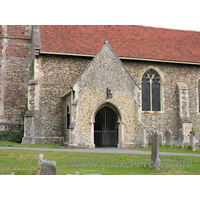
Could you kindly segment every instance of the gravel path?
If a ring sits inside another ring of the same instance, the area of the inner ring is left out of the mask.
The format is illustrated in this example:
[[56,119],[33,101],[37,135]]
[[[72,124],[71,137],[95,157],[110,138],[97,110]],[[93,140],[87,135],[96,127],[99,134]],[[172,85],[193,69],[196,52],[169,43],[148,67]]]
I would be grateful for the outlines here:
[[[152,153],[149,151],[142,151],[131,149],[113,148],[104,148],[86,149],[57,149],[39,148],[34,148],[16,147],[0,147],[0,150],[10,149],[23,150],[28,150],[43,151],[47,151],[64,152],[73,152],[90,153],[113,153],[130,154],[138,154],[149,155]],[[159,155],[174,156],[191,156],[200,157],[200,154],[182,153],[176,153],[164,152],[160,152]]]

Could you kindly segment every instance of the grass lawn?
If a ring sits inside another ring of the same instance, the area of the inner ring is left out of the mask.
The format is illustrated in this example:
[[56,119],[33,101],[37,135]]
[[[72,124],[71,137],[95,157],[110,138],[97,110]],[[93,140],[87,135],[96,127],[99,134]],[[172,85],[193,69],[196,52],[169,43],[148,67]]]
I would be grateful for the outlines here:
[[52,148],[63,149],[67,149],[63,146],[56,145],[50,144],[23,144],[7,141],[0,141],[0,146],[13,147],[20,147],[35,148]]
[[[57,171],[57,175],[75,174],[75,172],[81,172],[82,174],[91,173],[101,173],[104,175],[118,175],[122,174],[127,175],[152,175],[159,174],[168,175],[180,174],[184,175],[188,174],[193,175],[200,175],[200,158],[196,157],[178,156],[159,156],[164,166],[157,170],[153,169],[149,166],[151,157],[150,155],[132,155],[128,154],[88,153],[62,152],[52,152],[54,151],[46,152],[41,151],[21,150],[0,150],[0,174],[9,174],[13,173],[16,175],[32,175],[36,174],[36,171],[39,154],[43,154],[45,160],[52,160],[56,161]],[[0,146],[17,147],[42,148],[54,148],[65,149],[65,147],[63,146],[48,144],[25,144],[15,143],[7,141],[0,141]],[[194,153],[199,154],[200,151],[193,152],[186,147],[183,149],[176,149],[174,145],[172,147],[160,146],[160,152]],[[135,150],[151,151],[151,145],[148,145],[148,148],[138,148]],[[183,163],[185,160],[184,166],[183,168]]]
[[[176,175],[180,174],[185,175],[187,174],[192,175],[200,175],[200,157],[174,156],[159,156],[164,166],[157,170],[149,167],[149,164],[151,157],[150,155],[133,155],[127,154],[89,153],[63,152],[54,152],[52,151],[48,152],[25,150],[0,150],[0,174],[9,174],[13,173],[16,175],[32,175],[36,174],[37,162],[38,162],[39,154],[44,154],[43,159],[48,160],[52,160],[56,161],[57,175],[75,174],[75,172],[81,172],[81,174],[92,173],[101,173],[104,175],[154,175],[158,174],[169,175]],[[183,168],[183,163],[185,158],[188,159],[186,161]],[[96,166],[91,167],[93,161]],[[144,162],[146,162],[146,167],[144,167]],[[181,162],[182,166],[179,166]]]
[[[180,148],[175,148],[175,145],[172,145],[172,147],[160,146],[159,149],[160,152],[167,152],[182,153],[189,153],[200,154],[200,150],[196,151],[191,151],[193,150],[188,149],[188,146],[184,146],[184,149]],[[145,151],[151,151],[151,149],[152,145],[148,145],[148,148],[132,148],[130,149]]]

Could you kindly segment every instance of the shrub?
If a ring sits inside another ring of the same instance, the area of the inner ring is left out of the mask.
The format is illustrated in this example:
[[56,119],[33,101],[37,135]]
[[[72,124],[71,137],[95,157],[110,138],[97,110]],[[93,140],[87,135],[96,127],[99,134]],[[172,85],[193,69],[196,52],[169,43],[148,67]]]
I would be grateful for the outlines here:
[[0,141],[10,141],[20,143],[22,142],[23,134],[24,136],[23,131],[20,131],[16,132],[9,130],[5,130],[7,131],[0,131]]

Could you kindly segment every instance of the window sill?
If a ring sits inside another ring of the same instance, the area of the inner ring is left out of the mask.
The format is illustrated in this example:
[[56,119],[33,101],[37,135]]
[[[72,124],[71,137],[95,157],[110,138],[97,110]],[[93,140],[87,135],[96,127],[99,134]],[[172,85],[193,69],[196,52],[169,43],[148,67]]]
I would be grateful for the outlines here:
[[164,112],[160,111],[142,111],[142,113],[146,114],[150,113],[148,114],[162,114]]

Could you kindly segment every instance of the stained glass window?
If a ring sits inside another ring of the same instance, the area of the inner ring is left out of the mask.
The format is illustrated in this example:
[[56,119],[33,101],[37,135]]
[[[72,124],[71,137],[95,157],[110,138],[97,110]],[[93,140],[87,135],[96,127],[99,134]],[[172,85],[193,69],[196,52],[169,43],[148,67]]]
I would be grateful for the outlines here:
[[146,73],[143,77],[142,82],[142,110],[145,111],[149,111],[150,109],[150,87],[149,78],[148,80]]
[[142,110],[145,111],[159,111],[161,110],[160,97],[160,78],[158,74],[153,70],[150,70],[145,73],[142,79]]

